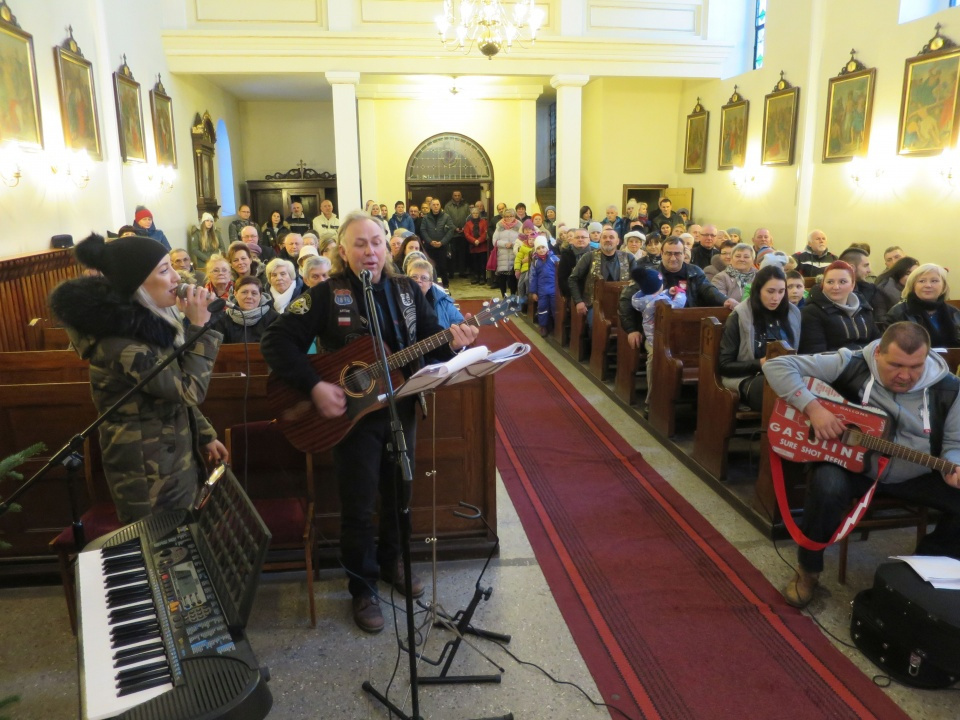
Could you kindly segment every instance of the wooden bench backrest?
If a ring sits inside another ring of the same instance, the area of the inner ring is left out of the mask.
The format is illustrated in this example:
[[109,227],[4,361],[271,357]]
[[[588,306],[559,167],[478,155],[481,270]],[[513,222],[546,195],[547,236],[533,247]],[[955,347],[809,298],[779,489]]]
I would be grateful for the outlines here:
[[696,367],[699,363],[700,341],[700,323],[703,318],[714,317],[721,321],[725,320],[730,311],[722,307],[690,308],[674,309],[666,303],[659,303],[656,310],[654,336],[654,353],[658,352],[657,341],[658,337],[668,355],[682,362],[685,367]]
[[622,281],[608,281],[598,280],[596,288],[597,294],[595,298],[595,317],[598,312],[600,318],[611,323],[611,328],[616,328],[619,324],[619,299],[621,291],[629,283]]
[[26,336],[26,346],[28,350],[63,350],[69,347],[69,338],[65,329],[56,325],[50,320],[42,318],[33,318],[28,325]]
[[804,281],[805,289],[809,290],[809,289],[813,288],[816,284],[816,277],[804,277]]
[[960,366],[960,348],[944,348],[943,351],[937,353],[947,362],[950,373],[957,373]]

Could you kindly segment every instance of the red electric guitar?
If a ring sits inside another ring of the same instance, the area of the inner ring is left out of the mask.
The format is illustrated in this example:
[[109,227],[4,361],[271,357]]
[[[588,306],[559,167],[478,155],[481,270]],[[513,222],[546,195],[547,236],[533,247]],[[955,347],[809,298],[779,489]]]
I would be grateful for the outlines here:
[[[268,401],[285,435],[292,445],[302,452],[322,452],[336,445],[363,416],[384,406],[385,400],[383,393],[385,386],[383,362],[377,362],[373,337],[368,335],[360,338],[337,351],[311,356],[311,362],[318,376],[341,387],[346,395],[347,409],[344,415],[333,418],[323,417],[316,409],[312,401],[271,373],[267,380]],[[388,356],[387,363],[394,389],[398,388],[405,382],[400,368],[451,341],[452,335],[449,330],[445,330]],[[490,303],[479,313],[465,322],[478,326],[494,324],[519,312],[518,298],[513,296]]]

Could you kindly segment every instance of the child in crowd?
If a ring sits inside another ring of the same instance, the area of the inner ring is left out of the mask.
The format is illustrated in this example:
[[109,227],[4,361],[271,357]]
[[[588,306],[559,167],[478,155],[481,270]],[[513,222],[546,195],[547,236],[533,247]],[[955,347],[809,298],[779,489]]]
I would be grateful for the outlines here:
[[631,305],[635,311],[641,314],[644,340],[647,354],[647,371],[648,385],[646,401],[649,402],[652,373],[654,322],[657,303],[664,302],[668,303],[674,308],[683,308],[686,304],[686,292],[682,286],[674,286],[668,291],[664,291],[662,274],[656,269],[648,266],[638,266],[631,271],[631,277],[640,289],[631,297]]
[[661,268],[661,249],[662,245],[660,235],[654,232],[643,241],[643,255],[637,259],[639,264],[657,269]]
[[631,231],[626,233],[624,240],[624,249],[639,260],[642,259],[642,255],[643,241],[645,240],[645,236],[640,231]]
[[541,336],[546,337],[552,327],[556,304],[555,302],[557,267],[560,258],[551,251],[546,236],[540,235],[534,242],[534,253],[529,276],[529,287],[530,299],[537,303],[537,317]]
[[526,307],[529,279],[529,268],[534,242],[537,236],[537,230],[532,220],[528,217],[523,223],[515,245],[514,269],[517,280],[517,292],[522,308]]
[[801,309],[804,306],[807,295],[804,278],[797,270],[790,270],[786,272],[786,292],[789,302]]
[[599,241],[603,226],[598,222],[594,221],[589,223],[588,228],[590,239],[590,248],[593,250],[597,250],[600,246]]

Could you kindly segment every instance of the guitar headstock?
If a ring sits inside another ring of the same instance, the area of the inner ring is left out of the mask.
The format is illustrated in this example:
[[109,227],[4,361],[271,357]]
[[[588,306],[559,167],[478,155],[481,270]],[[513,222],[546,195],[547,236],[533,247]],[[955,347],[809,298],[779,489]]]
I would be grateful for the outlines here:
[[520,302],[518,296],[512,296],[501,299],[483,302],[484,310],[475,316],[478,325],[495,325],[498,321],[506,319],[520,311]]

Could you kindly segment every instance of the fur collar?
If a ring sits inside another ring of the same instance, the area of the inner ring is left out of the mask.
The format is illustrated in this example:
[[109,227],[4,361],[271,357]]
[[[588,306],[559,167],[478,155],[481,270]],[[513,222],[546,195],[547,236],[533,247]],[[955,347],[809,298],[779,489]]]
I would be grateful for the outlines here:
[[98,341],[108,337],[125,337],[163,348],[173,347],[176,334],[173,327],[135,301],[121,297],[103,277],[86,277],[64,282],[51,293],[49,304],[54,316],[78,334]]

